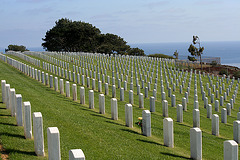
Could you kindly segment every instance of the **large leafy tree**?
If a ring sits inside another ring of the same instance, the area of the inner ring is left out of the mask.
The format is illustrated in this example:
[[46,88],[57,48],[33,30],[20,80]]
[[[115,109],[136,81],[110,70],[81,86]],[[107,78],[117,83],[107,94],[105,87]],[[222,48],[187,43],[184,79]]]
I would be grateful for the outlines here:
[[56,24],[53,28],[46,32],[45,38],[43,38],[43,41],[45,41],[42,45],[46,50],[51,51],[79,51],[92,52],[96,52],[97,39],[100,34],[100,30],[97,28],[88,23],[83,22],[79,21],[72,21],[68,19],[64,18],[63,20],[63,18],[57,21],[56,20]]
[[111,54],[116,53],[121,54],[125,54],[130,47],[124,39],[118,36],[113,34],[108,33],[106,34],[102,34],[100,35],[98,40],[99,44],[98,49],[97,47],[97,52],[102,53]]
[[23,51],[28,51],[30,50],[26,49],[26,47],[22,45],[14,45],[10,44],[12,45],[8,45],[8,48],[4,50],[7,51],[11,51],[9,50],[14,51],[18,51],[25,52]]
[[[204,47],[201,47],[200,42],[200,40],[198,36],[193,36],[193,44],[190,45],[188,49],[188,50],[191,54],[192,56],[196,56],[200,57],[201,68],[202,70],[202,59],[201,55],[203,54]],[[198,47],[194,46],[197,45],[198,45]]]
[[130,48],[127,53],[128,53],[128,55],[142,56],[145,56],[144,51],[144,50],[137,48]]
[[91,24],[79,21],[72,21],[68,19],[64,18],[61,19],[55,22],[55,26],[53,28],[46,32],[45,38],[43,38],[44,43],[42,43],[42,45],[46,50],[51,51],[71,51],[96,52],[110,54],[116,53],[117,54],[127,54],[127,52],[130,48],[130,47],[124,39],[119,36],[112,34],[109,33],[105,34],[101,34],[101,31],[97,28]]

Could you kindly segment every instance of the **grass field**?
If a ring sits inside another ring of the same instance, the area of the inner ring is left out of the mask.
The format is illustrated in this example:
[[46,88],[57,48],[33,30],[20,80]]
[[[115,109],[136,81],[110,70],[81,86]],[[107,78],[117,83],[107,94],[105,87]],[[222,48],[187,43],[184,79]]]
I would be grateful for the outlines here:
[[[30,101],[33,112],[41,112],[43,117],[45,152],[47,155],[47,127],[58,127],[60,132],[61,150],[62,159],[68,159],[68,151],[71,149],[82,149],[87,159],[186,159],[190,158],[190,129],[192,125],[193,94],[189,95],[188,111],[184,111],[183,123],[176,122],[177,117],[176,112],[176,107],[170,107],[171,99],[167,97],[169,109],[169,115],[174,121],[174,148],[169,148],[163,145],[163,123],[160,80],[158,80],[157,98],[156,105],[156,112],[151,114],[152,128],[152,137],[146,137],[141,134],[141,130],[135,125],[132,129],[125,126],[125,106],[128,102],[128,91],[125,91],[125,101],[119,101],[119,88],[117,92],[119,120],[115,121],[111,119],[111,84],[109,87],[109,96],[105,95],[106,115],[99,114],[98,99],[99,92],[95,90],[94,95],[95,110],[88,109],[88,92],[90,89],[85,86],[86,105],[80,105],[79,101],[75,102],[61,94],[22,73],[4,62],[0,61],[0,80],[5,79],[11,88],[15,88],[17,94],[22,94],[23,101]],[[24,134],[23,127],[17,127],[15,117],[11,117],[10,111],[6,110],[5,104],[0,103],[0,139],[4,149],[3,154],[7,153],[10,159],[47,159],[47,157],[35,157],[33,141],[24,139]],[[198,84],[198,95],[201,118],[202,141],[203,145],[203,159],[223,159],[223,142],[233,138],[233,122],[237,116],[239,101],[237,100],[232,111],[232,115],[228,117],[228,124],[219,123],[220,136],[216,137],[211,134],[211,119],[206,118],[206,109],[204,109],[200,91],[199,82]],[[141,116],[143,109],[138,108],[138,96],[134,84],[134,100],[133,111],[134,121],[136,122],[138,117]],[[185,86],[183,94],[179,94],[179,86],[174,93],[176,96],[176,104],[181,104],[182,99],[186,90]],[[144,107],[149,110],[149,98],[144,99]],[[224,102],[224,108],[229,101],[234,89],[232,89],[227,101]],[[15,56],[9,56],[30,65],[30,63],[26,62]],[[204,86],[208,81],[207,76],[202,78]],[[214,112],[214,102],[213,105],[213,114],[218,114],[221,120],[221,112]],[[195,92],[193,91],[194,80],[192,80],[191,87],[191,93]],[[78,86],[78,100],[79,98],[79,85]],[[111,75],[111,71],[108,71],[108,75]],[[216,77],[212,82],[216,83]],[[140,93],[144,93],[143,88]],[[70,66],[74,65],[70,62]],[[168,91],[165,89],[166,95]],[[151,91],[148,95],[152,95]],[[151,88],[154,88],[152,83]],[[208,98],[210,103],[210,96]],[[236,86],[236,81],[234,87]]]

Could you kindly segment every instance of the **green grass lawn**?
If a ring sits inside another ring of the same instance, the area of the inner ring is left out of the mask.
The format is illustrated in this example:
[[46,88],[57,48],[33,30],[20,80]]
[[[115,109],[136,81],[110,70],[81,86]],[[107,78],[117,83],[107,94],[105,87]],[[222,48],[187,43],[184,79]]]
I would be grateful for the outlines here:
[[[119,101],[120,93],[119,89],[117,89],[119,120],[117,121],[111,120],[111,85],[109,85],[109,96],[105,96],[106,114],[104,115],[99,114],[98,101],[99,92],[94,91],[95,103],[95,110],[88,109],[88,89],[85,85],[86,105],[80,105],[79,101],[73,102],[71,98],[67,98],[54,90],[29,77],[12,67],[1,61],[0,62],[0,79],[5,79],[11,88],[15,88],[17,94],[22,94],[24,101],[30,101],[33,112],[41,112],[43,117],[45,152],[47,155],[47,127],[58,127],[60,132],[61,150],[62,159],[68,159],[68,151],[71,149],[82,149],[87,159],[185,159],[190,158],[190,129],[192,125],[193,94],[189,95],[188,111],[184,112],[183,124],[176,122],[176,107],[170,107],[171,100],[167,95],[166,85],[165,90],[169,108],[169,115],[174,121],[174,148],[168,148],[163,145],[163,123],[160,82],[158,77],[158,82],[156,108],[156,112],[151,114],[152,128],[152,137],[146,137],[142,135],[140,129],[135,124],[133,129],[129,128],[125,126],[125,104],[128,103],[128,91],[125,91],[125,101]],[[5,104],[0,103],[0,137],[1,143],[8,154],[10,159],[42,159],[47,158],[35,157],[33,141],[24,139],[23,127],[17,127],[15,118],[10,116],[10,111],[6,110]],[[228,116],[228,123],[224,124],[220,123],[220,136],[218,137],[211,135],[211,119],[206,118],[206,109],[204,109],[200,91],[199,78],[198,80],[198,96],[201,118],[201,127],[203,138],[203,159],[223,159],[223,142],[233,138],[233,129],[232,124],[237,116],[239,101],[236,102],[235,107],[232,111],[232,116]],[[138,95],[136,95],[135,76],[134,78],[134,100],[133,111],[134,121],[137,122],[137,117],[141,116],[143,109],[138,108]],[[178,86],[176,92],[172,92],[176,95],[176,104],[181,104],[182,99],[186,90],[187,83],[185,83],[184,93],[180,94]],[[144,100],[144,107],[149,110],[149,98]],[[209,82],[206,75],[202,80],[204,85]],[[194,78],[193,74],[191,86],[191,93],[193,93]],[[213,106],[213,114],[217,113],[220,119],[221,114],[214,111],[214,103]],[[9,56],[22,62],[24,61],[14,56]],[[228,96],[228,101],[224,102],[224,108],[230,99]],[[107,73],[111,78],[111,70]],[[148,94],[152,96],[152,89]],[[79,98],[79,85],[78,86],[78,100]],[[70,63],[70,68],[72,68],[73,63]],[[150,86],[153,90],[154,83]],[[232,95],[234,88],[229,94]],[[216,83],[216,76],[213,82]],[[143,88],[140,93],[144,93]],[[70,87],[73,83],[74,82],[70,82]],[[104,92],[104,83],[102,85]],[[117,79],[115,83],[117,87]],[[235,81],[234,87],[237,85]],[[30,63],[24,62],[25,63],[30,65]],[[189,74],[187,80],[188,83]]]

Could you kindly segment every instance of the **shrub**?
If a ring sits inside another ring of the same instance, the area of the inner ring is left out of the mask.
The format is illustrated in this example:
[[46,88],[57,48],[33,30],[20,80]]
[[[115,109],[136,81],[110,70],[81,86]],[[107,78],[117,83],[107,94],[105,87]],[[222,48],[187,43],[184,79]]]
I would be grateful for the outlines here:
[[163,54],[151,54],[147,56],[150,57],[154,57],[161,58],[174,59],[174,57],[172,56],[167,55]]
[[228,73],[226,69],[221,69],[223,70],[219,71],[219,75],[225,75],[223,74],[228,75],[227,73]]
[[190,61],[194,61],[193,62],[198,60],[194,57],[188,56],[188,60]]
[[235,71],[237,72],[234,72],[233,76],[236,78],[240,78],[240,71]]
[[209,64],[214,67],[218,65],[219,64],[215,61],[213,61]]

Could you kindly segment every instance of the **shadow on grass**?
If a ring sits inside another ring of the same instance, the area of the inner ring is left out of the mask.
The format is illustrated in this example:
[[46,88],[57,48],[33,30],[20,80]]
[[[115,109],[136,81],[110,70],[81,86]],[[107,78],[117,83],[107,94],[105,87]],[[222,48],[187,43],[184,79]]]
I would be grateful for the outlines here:
[[[107,121],[105,122],[109,123],[121,126],[125,126],[125,125],[117,123],[113,121]],[[112,118],[108,118],[106,117],[104,118],[110,119]]]
[[6,116],[10,117],[12,115],[8,115],[0,114],[0,116]]
[[177,158],[190,159],[192,158],[182,156],[169,153],[163,152],[159,152],[162,154],[170,156]]
[[191,126],[183,123],[179,123],[178,121],[178,125],[180,125],[184,126],[188,128],[191,128]]
[[8,133],[2,132],[0,132],[1,137],[2,135],[14,137],[18,138],[22,138],[25,139],[25,136],[21,135]]
[[2,152],[5,154],[8,154],[8,156],[11,152],[16,153],[28,155],[36,156],[35,152],[28,151],[24,151],[12,149],[8,149]]
[[124,131],[135,134],[139,135],[143,135],[137,132],[129,129],[124,129],[126,128],[120,130]]
[[[110,121],[111,118],[106,117],[100,114],[89,114],[96,117],[106,118],[104,119],[109,119]],[[91,111],[93,111],[92,109]],[[85,109],[84,108],[84,110],[85,110]],[[88,110],[89,110],[89,109],[88,108]],[[94,113],[95,113],[95,112],[94,111]]]
[[234,125],[227,123],[226,123],[223,125],[232,126]]
[[0,126],[1,124],[5,125],[14,126],[18,126],[15,124],[8,123],[0,122]]
[[0,109],[5,109],[7,108],[0,107]]
[[147,143],[158,145],[164,146],[164,145],[153,141],[140,139],[137,139],[137,140],[142,142]]

